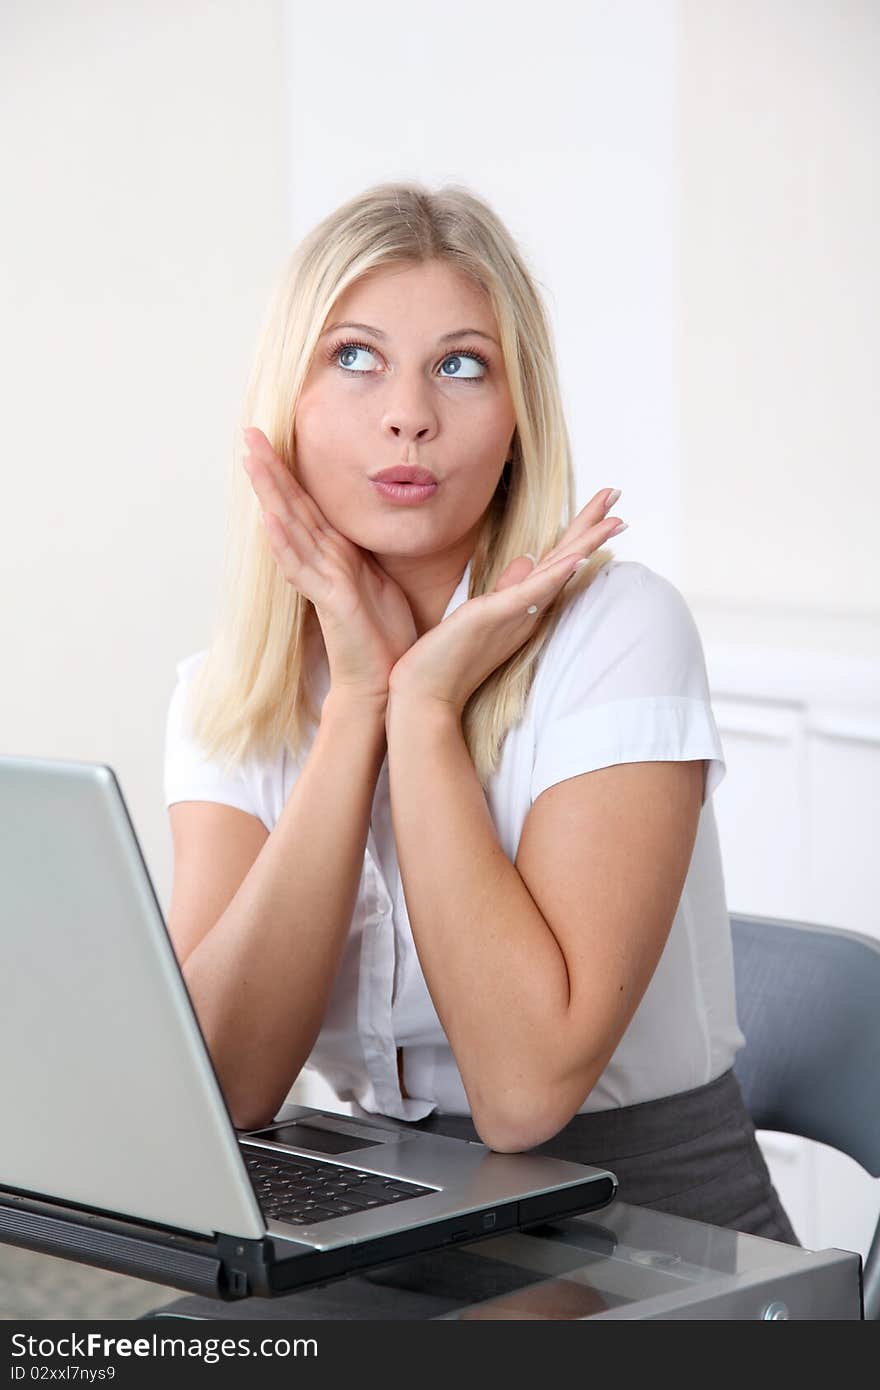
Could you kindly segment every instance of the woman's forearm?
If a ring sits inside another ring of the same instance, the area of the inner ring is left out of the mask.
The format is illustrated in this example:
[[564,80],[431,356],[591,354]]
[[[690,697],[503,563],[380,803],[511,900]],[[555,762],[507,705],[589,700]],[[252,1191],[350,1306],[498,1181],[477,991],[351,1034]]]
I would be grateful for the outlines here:
[[569,1002],[568,974],[563,954],[520,874],[502,849],[453,706],[409,697],[396,698],[392,691],[386,717],[392,818],[399,864],[413,937],[427,985],[457,1062],[478,1132],[490,1147],[518,1148],[522,1116],[542,1111],[551,1074],[554,1039],[565,1020]]
[[331,693],[325,700],[313,745],[277,822],[228,908],[183,963],[183,974],[233,1118],[238,1128],[255,1128],[272,1120],[312,1049],[321,1026],[354,911],[376,783],[385,753],[384,707],[339,701]]

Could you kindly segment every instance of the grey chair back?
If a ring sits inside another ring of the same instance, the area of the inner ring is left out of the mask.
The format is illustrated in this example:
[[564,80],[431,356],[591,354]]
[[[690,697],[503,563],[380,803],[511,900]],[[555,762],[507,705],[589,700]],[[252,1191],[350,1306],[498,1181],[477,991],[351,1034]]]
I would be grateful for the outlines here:
[[[854,931],[797,921],[731,914],[738,1020],[746,1040],[733,1065],[755,1128],[779,1131],[821,1142],[849,1155],[874,1177],[880,1176],[880,941]],[[863,1272],[866,1319],[880,1319],[880,1225],[878,1221]]]

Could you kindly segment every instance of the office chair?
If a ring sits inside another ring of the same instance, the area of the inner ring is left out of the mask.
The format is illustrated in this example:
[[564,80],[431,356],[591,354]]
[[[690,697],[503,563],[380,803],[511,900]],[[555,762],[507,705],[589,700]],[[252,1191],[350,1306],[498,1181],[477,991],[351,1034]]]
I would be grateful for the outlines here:
[[[874,1177],[880,1176],[880,941],[853,931],[796,921],[731,914],[737,1009],[746,1044],[735,1058],[734,1069],[756,1129],[779,1131],[821,1142],[849,1155]],[[880,1220],[863,1267],[864,1319],[880,1320]]]

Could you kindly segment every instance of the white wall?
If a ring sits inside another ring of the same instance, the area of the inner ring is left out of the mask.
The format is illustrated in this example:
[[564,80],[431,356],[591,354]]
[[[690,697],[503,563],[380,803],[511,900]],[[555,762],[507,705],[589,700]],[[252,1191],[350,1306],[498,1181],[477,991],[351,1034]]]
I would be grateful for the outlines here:
[[612,544],[619,555],[637,554],[674,578],[680,561],[679,436],[677,387],[678,149],[676,5],[646,0],[618,4],[488,3],[457,11],[388,0],[380,10],[349,1],[326,6],[295,4],[286,6],[288,224],[293,241],[336,204],[369,184],[391,178],[413,178],[432,187],[460,181],[488,200],[512,230],[544,290],[554,328],[579,482],[579,506],[605,485],[624,489],[617,510],[632,527]]
[[866,0],[683,0],[681,46],[683,521],[682,573],[689,598],[713,605],[720,625],[739,609],[779,609],[791,627],[808,628],[817,614],[827,618],[816,644],[859,653],[867,641],[880,656],[880,573],[875,519],[880,511],[880,201],[880,5]]
[[178,658],[205,645],[219,579],[233,438],[246,373],[268,289],[286,250],[280,16],[277,0],[250,0],[247,5],[167,0],[123,4],[7,1],[0,9],[0,113],[3,207],[0,225],[0,355],[4,434],[3,491],[0,507],[0,649],[4,653],[0,698],[2,751],[108,762],[116,771],[165,907],[170,896],[171,844],[161,785],[164,720]]

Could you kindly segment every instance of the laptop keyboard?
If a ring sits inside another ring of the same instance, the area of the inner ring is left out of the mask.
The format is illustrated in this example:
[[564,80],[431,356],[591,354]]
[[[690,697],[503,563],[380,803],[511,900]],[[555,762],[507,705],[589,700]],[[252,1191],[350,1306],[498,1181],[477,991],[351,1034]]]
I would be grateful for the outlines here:
[[248,1173],[264,1216],[295,1224],[313,1224],[340,1216],[373,1209],[432,1192],[436,1189],[365,1171],[303,1157],[242,1150]]

